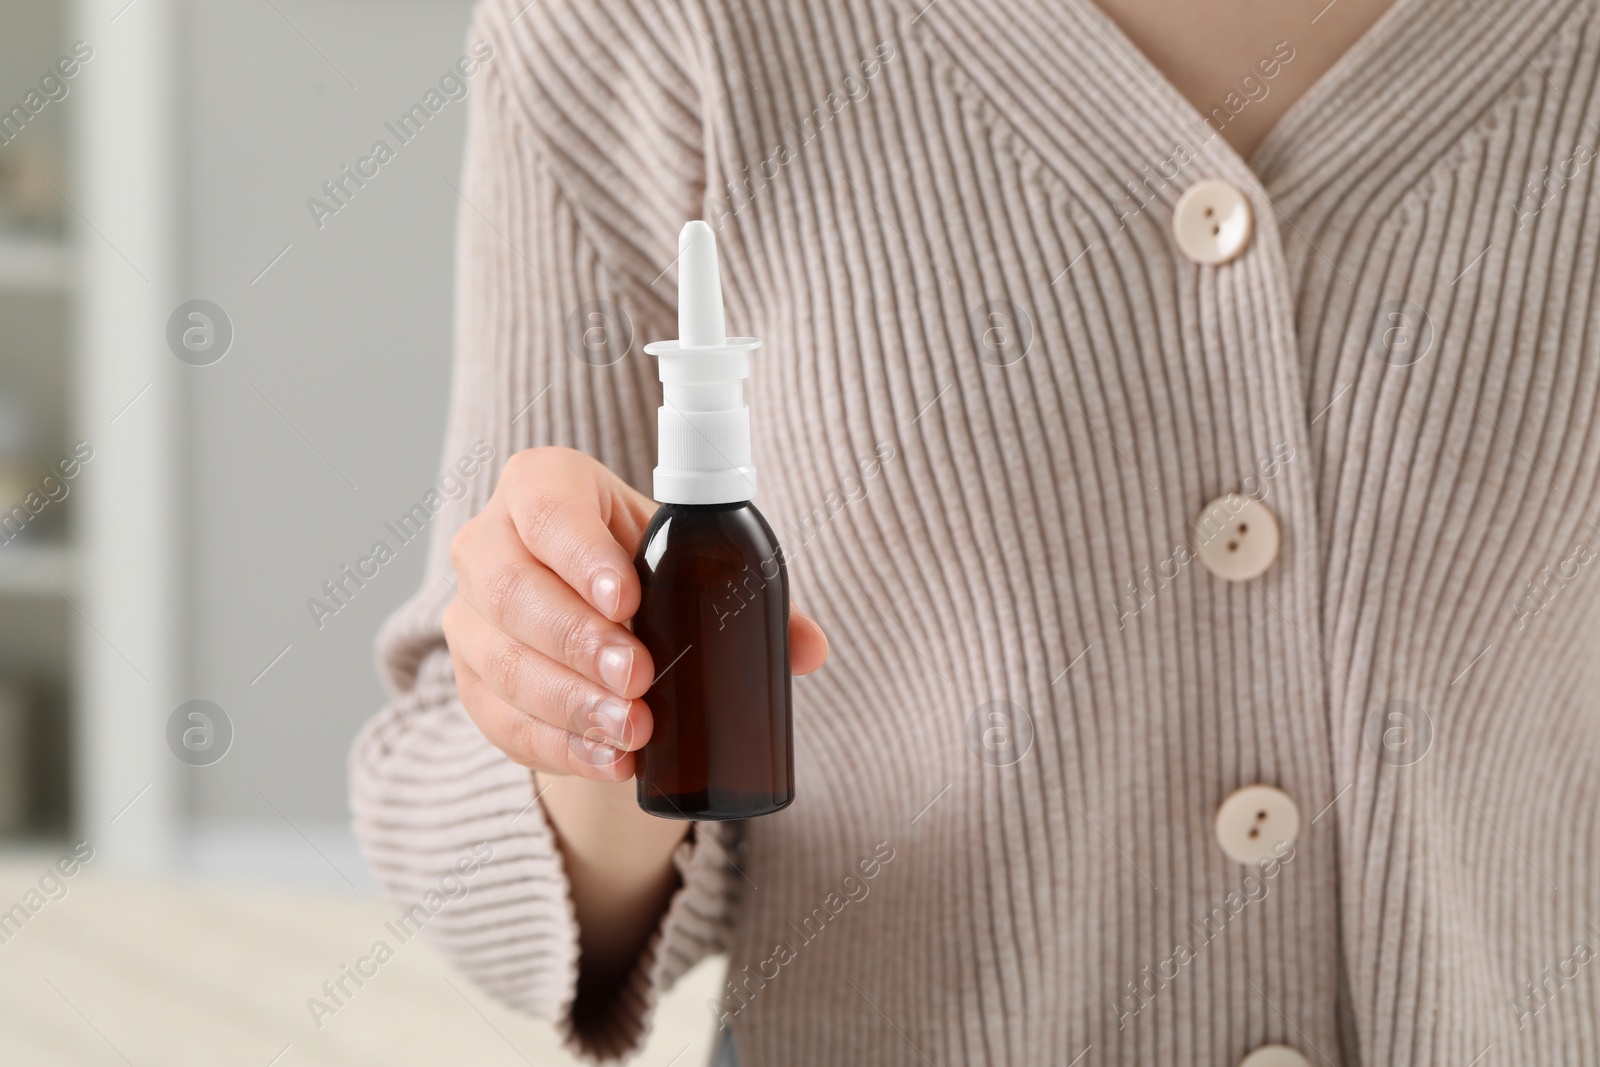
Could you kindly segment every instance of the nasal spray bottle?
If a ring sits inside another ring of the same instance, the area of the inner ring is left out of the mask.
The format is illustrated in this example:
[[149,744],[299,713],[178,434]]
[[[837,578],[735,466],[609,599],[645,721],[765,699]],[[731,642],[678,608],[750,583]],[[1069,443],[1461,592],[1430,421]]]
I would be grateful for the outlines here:
[[654,498],[661,504],[641,540],[635,561],[643,596],[632,627],[652,657],[656,676],[645,699],[654,717],[652,736],[638,757],[638,802],[645,811],[661,817],[702,820],[742,819],[775,812],[794,800],[789,646],[789,589],[781,548],[769,525],[751,502],[757,483],[751,459],[750,414],[742,392],[757,338],[727,336],[714,231],[702,220],[684,226],[679,238],[679,340],[651,343],[644,350],[658,358],[664,403],[659,410],[658,465],[654,471]]

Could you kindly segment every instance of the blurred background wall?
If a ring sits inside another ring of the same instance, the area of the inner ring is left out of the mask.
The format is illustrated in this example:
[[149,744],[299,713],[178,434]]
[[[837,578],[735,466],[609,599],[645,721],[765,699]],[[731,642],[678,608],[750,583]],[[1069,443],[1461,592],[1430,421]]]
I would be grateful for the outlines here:
[[[403,147],[385,127],[425,95],[463,53],[470,6],[465,0],[185,2],[78,6],[58,0],[10,0],[0,40],[4,101],[18,103],[78,40],[93,56],[5,147],[3,347],[0,377],[0,445],[8,500],[19,496],[80,438],[96,451],[85,476],[116,457],[117,437],[157,410],[169,417],[167,493],[144,504],[168,510],[174,600],[146,617],[98,619],[72,591],[85,572],[77,546],[118,534],[85,522],[140,524],[137,516],[77,508],[74,483],[8,549],[32,553],[4,567],[5,710],[0,729],[31,735],[32,757],[4,770],[28,777],[29,814],[9,817],[27,833],[59,834],[88,816],[48,759],[67,737],[90,749],[107,741],[86,718],[70,734],[60,728],[97,688],[77,651],[109,664],[108,688],[135,687],[152,672],[135,650],[163,654],[137,631],[169,619],[174,697],[212,701],[232,725],[232,745],[221,762],[193,768],[156,754],[172,850],[162,861],[209,871],[340,881],[361,879],[344,825],[344,758],[355,729],[383,700],[370,653],[374,628],[418,583],[425,546],[412,543],[341,608],[322,591],[433,484],[448,386],[453,232],[467,101],[451,100]],[[91,256],[122,276],[105,288],[146,296],[163,319],[181,303],[205,299],[220,309],[233,334],[225,356],[205,366],[178,362],[161,335],[120,339],[118,353],[74,351],[94,341],[98,313],[80,267]],[[155,85],[171,111],[122,134],[136,158],[113,159],[100,143],[76,153],[67,128],[116,63],[165,55],[170,66]],[[129,375],[119,396],[133,403],[102,429],[79,395],[109,360],[123,366],[165,359],[164,377],[135,399],[140,375]],[[81,167],[125,166],[171,177],[167,206],[84,196]],[[398,147],[394,158],[330,216],[314,219],[307,200],[336,204],[322,188],[381,138]],[[140,240],[140,212],[170,212],[157,247]],[[87,772],[130,755],[78,753],[71,765]],[[339,609],[317,621],[306,603],[313,597]],[[305,845],[307,836],[327,853],[339,872]]]
[[[468,0],[0,0],[0,856],[0,913],[18,901],[43,900],[21,929],[0,926],[0,1064],[126,1064],[568,1063],[551,1028],[504,1010],[465,984],[427,947],[406,948],[335,1022],[307,1020],[307,999],[373,944],[399,909],[374,893],[346,825],[345,758],[355,731],[384,701],[371,650],[379,622],[419,585],[426,539],[401,545],[387,528],[435,485],[448,394],[454,231],[468,100],[450,98],[402,143],[390,129],[467,50]],[[711,1043],[704,1003],[720,985],[715,963],[702,967],[660,1008],[663,1021],[641,1063],[704,1063]],[[324,590],[382,538],[397,556],[341,604]],[[382,138],[395,154],[358,188],[342,177]],[[35,893],[65,855],[88,855],[59,895]]]
[[[186,374],[184,472],[189,597],[184,667],[191,693],[224,707],[235,726],[235,749],[223,764],[193,772],[184,800],[199,864],[270,861],[270,869],[331,876],[283,817],[294,820],[354,879],[360,864],[344,863],[344,760],[353,733],[383,700],[370,652],[375,628],[419,583],[425,543],[412,542],[340,608],[321,588],[387,534],[384,526],[420,499],[436,479],[449,373],[453,233],[467,100],[450,101],[403,147],[385,128],[427,93],[465,50],[470,5],[462,0],[353,0],[337,2],[258,1],[187,4],[185,53],[193,59],[182,103],[184,296],[214,300],[234,323],[233,350],[219,363]],[[307,199],[332,204],[322,189],[381,139],[395,147],[396,155],[330,215],[314,221]],[[306,603],[314,597],[338,611],[317,621]]]

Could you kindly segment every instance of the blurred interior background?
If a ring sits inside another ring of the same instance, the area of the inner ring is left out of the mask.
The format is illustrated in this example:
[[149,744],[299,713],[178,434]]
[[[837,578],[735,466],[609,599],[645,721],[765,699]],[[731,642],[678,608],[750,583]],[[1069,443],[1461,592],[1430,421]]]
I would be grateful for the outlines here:
[[[0,0],[0,523],[0,1064],[564,1063],[552,1033],[481,998],[420,942],[405,947],[332,1016],[315,1020],[307,1002],[377,941],[398,909],[376,896],[346,824],[344,760],[355,730],[384,700],[370,650],[377,626],[419,583],[425,548],[418,539],[341,604],[323,590],[434,485],[448,392],[454,233],[467,100],[450,100],[342,204],[323,191],[432,88],[466,50],[468,0]],[[704,1003],[721,983],[713,962],[680,986],[642,1063],[703,1063],[711,1041]]]

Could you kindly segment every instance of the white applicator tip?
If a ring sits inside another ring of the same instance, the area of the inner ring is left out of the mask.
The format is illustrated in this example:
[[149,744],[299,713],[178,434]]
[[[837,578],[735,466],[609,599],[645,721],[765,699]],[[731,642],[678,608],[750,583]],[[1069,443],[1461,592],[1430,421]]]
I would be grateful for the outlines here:
[[726,327],[715,235],[711,228],[704,220],[689,221],[681,230],[679,241],[679,280],[678,307],[680,344],[685,347],[718,346],[726,342]]
[[751,457],[750,411],[743,398],[743,383],[750,375],[750,353],[761,345],[757,337],[727,336],[719,262],[714,231],[705,221],[684,224],[679,237],[679,339],[648,343],[644,350],[657,358],[663,403],[658,413],[658,463],[653,475],[654,497],[662,503],[689,504],[731,503],[751,500],[755,491],[756,473]]

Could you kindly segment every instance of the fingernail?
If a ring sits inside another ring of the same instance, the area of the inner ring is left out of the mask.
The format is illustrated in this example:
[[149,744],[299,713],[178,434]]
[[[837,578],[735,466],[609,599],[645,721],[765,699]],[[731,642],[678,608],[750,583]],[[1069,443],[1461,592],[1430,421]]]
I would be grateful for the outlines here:
[[592,586],[593,601],[597,608],[609,617],[615,616],[619,608],[622,589],[621,577],[614,570],[604,569],[594,578]]
[[593,742],[587,739],[579,739],[579,750],[582,758],[587,762],[596,767],[606,767],[616,762],[620,757],[621,753],[615,748],[606,744]]
[[631,677],[634,655],[633,647],[626,645],[612,645],[603,649],[599,656],[598,669],[601,680],[609,688],[620,695],[625,693]]
[[624,749],[628,748],[628,722],[629,702],[607,698],[599,701],[589,716],[589,728],[584,731],[584,742],[592,744],[603,744]]

